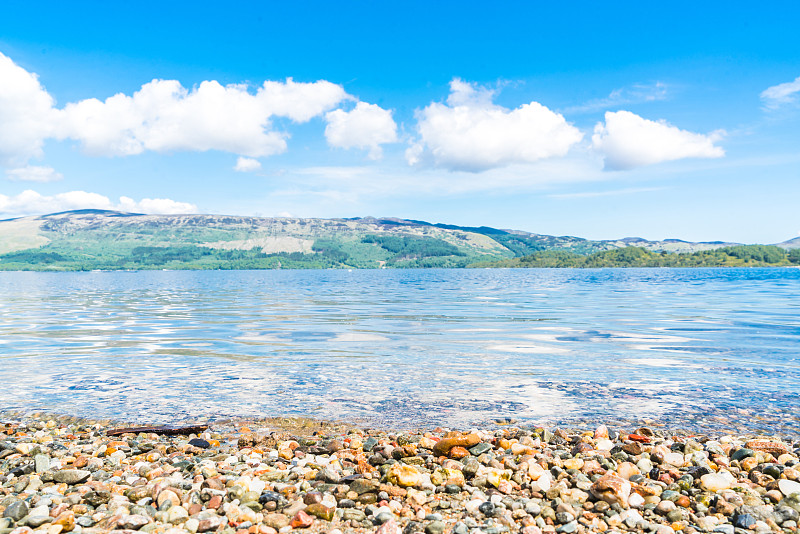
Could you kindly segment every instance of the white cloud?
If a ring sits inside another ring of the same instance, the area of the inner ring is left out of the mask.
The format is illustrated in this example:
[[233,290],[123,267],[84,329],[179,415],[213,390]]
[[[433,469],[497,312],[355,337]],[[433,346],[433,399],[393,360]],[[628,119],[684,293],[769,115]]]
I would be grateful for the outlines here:
[[233,167],[235,171],[240,172],[253,172],[261,169],[261,164],[258,160],[250,158],[243,157],[239,157],[234,167]]
[[32,190],[27,190],[15,196],[8,196],[0,194],[0,214],[7,216],[16,216],[38,214],[45,214],[80,209],[94,209],[115,210],[140,213],[169,214],[198,213],[198,208],[192,204],[174,201],[169,199],[143,199],[137,202],[127,197],[121,197],[118,204],[113,203],[108,197],[95,193],[80,191],[72,191],[49,196],[42,195]]
[[119,202],[113,209],[121,211],[150,214],[187,214],[198,213],[198,207],[189,203],[175,201],[170,199],[160,198],[151,199],[145,198],[138,202],[128,197],[122,196]]
[[561,116],[535,101],[512,110],[493,104],[494,91],[455,79],[450,84],[451,91],[446,104],[432,103],[417,113],[417,130],[420,138],[406,151],[406,159],[412,165],[429,162],[435,166],[455,170],[478,172],[519,163],[531,163],[544,159],[566,155],[570,148],[581,140],[584,135]]
[[29,165],[25,167],[7,170],[6,173],[8,179],[14,181],[23,181],[40,182],[40,183],[57,181],[62,179],[63,175],[54,170],[53,168],[45,166],[35,166]]
[[592,147],[604,156],[606,170],[625,170],[657,163],[687,158],[717,158],[725,156],[724,149],[713,144],[721,139],[724,132],[719,131],[706,135],[682,130],[663,121],[650,121],[628,111],[605,112],[605,123],[597,123],[592,138]]
[[54,100],[40,84],[36,75],[15,64],[9,57],[0,54],[0,167],[22,167],[31,159],[41,157],[43,144],[48,138],[77,140],[88,154],[98,156],[128,156],[150,151],[158,152],[219,150],[253,158],[281,153],[286,150],[289,133],[275,128],[273,118],[280,117],[299,123],[306,122],[353,98],[339,85],[323,80],[311,83],[296,83],[290,78],[285,81],[266,81],[253,93],[247,85],[222,85],[215,81],[205,81],[191,89],[184,88],[177,80],[153,80],[131,95],[117,94],[103,101],[93,98],[66,104],[62,109],[56,108]]
[[10,58],[0,53],[0,166],[12,167],[23,165],[31,158],[42,156],[42,147],[45,139],[53,134],[54,108],[54,100],[39,83],[37,75],[29,72],[15,64]]
[[329,82],[297,83],[290,79],[285,82],[266,82],[253,95],[246,85],[222,85],[215,81],[204,81],[196,88],[188,90],[175,80],[152,80],[131,96],[117,94],[105,100],[90,99],[67,105],[62,112],[61,136],[81,141],[86,151],[93,155],[122,156],[148,152],[220,150],[251,157],[264,157],[286,151],[288,133],[272,130],[272,117],[285,117],[297,122],[305,122],[327,111],[348,97],[343,88]]
[[800,76],[793,81],[780,84],[770,87],[763,91],[760,96],[763,102],[765,108],[773,110],[788,104],[795,104],[800,102]]
[[381,144],[397,142],[397,126],[392,117],[392,112],[381,108],[377,105],[364,102],[359,102],[354,109],[348,112],[340,109],[328,112],[325,117],[328,124],[325,130],[325,136],[330,146],[342,148],[352,148],[369,149],[369,158],[378,160],[382,155]]

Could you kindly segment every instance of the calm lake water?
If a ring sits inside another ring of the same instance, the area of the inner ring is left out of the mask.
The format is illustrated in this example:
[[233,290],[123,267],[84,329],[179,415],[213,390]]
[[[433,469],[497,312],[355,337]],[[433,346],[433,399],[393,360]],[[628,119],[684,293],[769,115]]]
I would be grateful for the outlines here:
[[236,417],[298,415],[401,427],[486,424],[498,418],[541,424],[588,424],[602,420],[626,424],[648,419],[696,429],[746,428],[779,432],[800,430],[800,269],[691,269],[517,270],[473,270],[0,273],[0,383],[0,410],[46,411],[74,415],[156,423]]

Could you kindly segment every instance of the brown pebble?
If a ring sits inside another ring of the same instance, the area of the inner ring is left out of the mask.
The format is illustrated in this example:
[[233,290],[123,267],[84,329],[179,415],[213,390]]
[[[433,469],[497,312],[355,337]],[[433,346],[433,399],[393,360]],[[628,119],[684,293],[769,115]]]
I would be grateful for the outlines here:
[[304,512],[305,511],[300,510],[292,519],[290,523],[289,523],[292,528],[307,528],[311,526],[314,521],[313,517]]
[[469,448],[474,446],[481,442],[480,437],[476,434],[462,434],[444,438],[437,442],[433,449],[434,456],[447,456],[452,448],[458,446]]
[[303,498],[304,504],[309,505],[321,502],[324,496],[319,492],[314,491],[312,492],[308,492]]
[[470,456],[469,452],[466,448],[459,446],[455,446],[450,450],[449,457],[453,459],[461,459]]

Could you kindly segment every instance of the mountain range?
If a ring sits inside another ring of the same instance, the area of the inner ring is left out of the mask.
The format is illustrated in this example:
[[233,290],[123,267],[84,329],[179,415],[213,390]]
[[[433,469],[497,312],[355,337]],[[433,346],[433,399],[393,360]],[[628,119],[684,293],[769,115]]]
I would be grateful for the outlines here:
[[[100,210],[77,210],[46,215],[25,217],[0,221],[0,269],[80,270],[95,269],[190,268],[195,269],[377,267],[462,267],[524,257],[543,251],[562,251],[583,256],[630,247],[661,253],[695,253],[740,245],[726,242],[691,242],[675,239],[652,241],[634,237],[611,240],[592,240],[569,236],[552,236],[517,230],[499,229],[483,226],[469,227],[395,218],[307,219],[212,215],[150,215]],[[800,248],[800,237],[776,245],[785,249]]]

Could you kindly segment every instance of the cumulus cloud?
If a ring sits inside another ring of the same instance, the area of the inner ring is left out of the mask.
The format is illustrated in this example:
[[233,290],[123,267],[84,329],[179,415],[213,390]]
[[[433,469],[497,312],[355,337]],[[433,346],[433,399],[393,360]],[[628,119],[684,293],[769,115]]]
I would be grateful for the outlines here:
[[151,199],[145,198],[138,202],[128,197],[121,197],[118,203],[113,203],[108,197],[95,193],[80,191],[71,191],[50,196],[46,196],[32,190],[27,190],[15,196],[8,196],[0,194],[0,214],[7,216],[16,216],[53,213],[70,210],[83,209],[100,209],[142,213],[169,214],[197,213],[198,209],[195,205],[167,199]]
[[784,105],[791,104],[797,104],[800,100],[800,76],[793,81],[780,84],[770,87],[763,91],[760,96],[762,100],[763,104],[766,109],[774,110]]
[[724,132],[719,131],[706,135],[682,130],[663,121],[650,121],[628,111],[605,112],[605,123],[597,123],[592,138],[592,147],[604,156],[604,169],[609,170],[625,170],[647,165],[686,158],[718,158],[724,156],[724,149],[713,144],[721,139]]
[[121,211],[151,214],[187,214],[198,213],[198,207],[192,204],[164,198],[144,198],[138,203],[131,198],[123,196],[119,198],[119,202],[113,209]]
[[29,72],[17,65],[8,57],[0,53],[0,166],[11,167],[23,165],[31,158],[41,157],[44,140],[52,135],[55,116],[54,100],[40,84],[37,75]]
[[43,144],[48,138],[77,140],[88,154],[100,156],[128,156],[150,151],[158,152],[219,150],[253,158],[277,154],[286,151],[289,134],[274,125],[274,118],[283,118],[301,124],[332,109],[344,101],[353,99],[341,86],[324,80],[311,83],[295,82],[290,78],[285,81],[266,81],[253,92],[247,85],[235,84],[224,86],[215,81],[205,81],[191,89],[184,88],[177,80],[153,80],[131,95],[117,94],[102,101],[94,98],[66,104],[62,109],[56,108],[54,100],[39,82],[36,75],[15,64],[11,59],[0,52],[0,167],[21,167],[32,158],[41,157]]
[[418,139],[406,152],[406,160],[412,165],[428,163],[451,170],[478,172],[519,163],[530,163],[544,159],[566,155],[570,148],[581,140],[584,134],[566,121],[563,116],[536,102],[530,102],[512,110],[493,104],[494,91],[455,79],[450,84],[451,91],[446,103],[432,103],[417,113],[417,125]]
[[253,172],[261,169],[261,164],[258,160],[250,158],[243,157],[239,157],[234,167],[233,167],[235,171],[240,172]]
[[246,85],[222,85],[215,81],[204,81],[196,88],[188,90],[175,80],[152,80],[131,96],[118,94],[103,101],[90,99],[66,105],[61,115],[61,136],[79,140],[87,152],[94,155],[122,156],[149,152],[220,150],[251,157],[261,157],[285,152],[287,133],[272,129],[271,117],[285,117],[295,122],[305,122],[335,106],[348,96],[343,88],[330,82],[298,83],[289,79],[285,82],[265,82],[253,95]]
[[382,155],[381,144],[397,142],[397,126],[392,117],[392,112],[381,108],[377,105],[360,101],[352,111],[345,111],[340,109],[328,112],[325,116],[327,123],[325,135],[329,145],[334,147],[368,149],[370,159],[379,159]]
[[53,168],[45,166],[35,166],[29,165],[25,167],[7,170],[6,175],[9,180],[16,181],[27,181],[43,183],[57,181],[62,179],[63,175],[54,170]]

